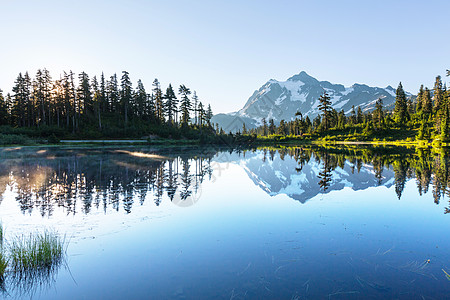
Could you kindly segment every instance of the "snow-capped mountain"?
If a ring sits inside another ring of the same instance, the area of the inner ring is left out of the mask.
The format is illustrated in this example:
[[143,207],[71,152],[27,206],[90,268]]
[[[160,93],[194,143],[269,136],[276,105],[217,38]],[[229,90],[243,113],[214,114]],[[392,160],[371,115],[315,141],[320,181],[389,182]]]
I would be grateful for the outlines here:
[[283,119],[287,121],[295,119],[295,112],[301,112],[305,118],[307,115],[311,120],[318,115],[318,98],[325,90],[331,98],[333,108],[338,111],[343,110],[346,114],[350,113],[353,105],[356,107],[360,106],[363,111],[369,111],[374,109],[375,103],[378,98],[382,98],[386,108],[393,107],[395,100],[395,89],[390,86],[385,88],[373,87],[362,84],[355,84],[350,87],[345,87],[340,84],[333,84],[327,81],[319,81],[303,71],[298,74],[291,77],[285,81],[279,81],[271,79],[258,90],[254,92],[242,109],[236,112],[228,114],[218,114],[213,117],[212,122],[217,123],[226,131],[236,131],[242,129],[242,123],[245,123],[247,128],[253,128],[262,124],[262,119],[274,119],[275,123],[279,123]]

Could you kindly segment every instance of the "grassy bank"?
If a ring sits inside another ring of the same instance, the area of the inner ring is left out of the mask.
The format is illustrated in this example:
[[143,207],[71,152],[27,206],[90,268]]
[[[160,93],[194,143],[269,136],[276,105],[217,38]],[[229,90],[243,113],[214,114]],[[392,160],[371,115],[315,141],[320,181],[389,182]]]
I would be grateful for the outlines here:
[[420,140],[416,138],[415,131],[398,129],[378,131],[374,133],[346,132],[335,131],[333,135],[331,131],[324,134],[317,133],[313,134],[305,134],[301,136],[287,135],[280,135],[258,136],[254,143],[259,146],[280,144],[289,145],[301,145],[314,144],[319,145],[342,144],[369,145],[385,145],[404,146],[427,147],[446,147],[450,146],[450,143],[446,142],[442,142],[439,136],[434,139],[426,140]]

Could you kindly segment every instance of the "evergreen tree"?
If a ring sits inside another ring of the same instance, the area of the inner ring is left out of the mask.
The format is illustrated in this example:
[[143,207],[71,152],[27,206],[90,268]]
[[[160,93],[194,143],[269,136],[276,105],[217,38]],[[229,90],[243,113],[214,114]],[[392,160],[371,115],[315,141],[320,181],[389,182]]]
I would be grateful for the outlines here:
[[3,96],[3,92],[0,88],[0,125],[7,125],[9,122],[9,116],[8,109],[5,97]]
[[437,76],[435,82],[433,91],[433,95],[434,111],[436,113],[439,111],[443,103],[443,86],[441,78],[441,76]]
[[331,113],[332,109],[331,104],[331,99],[328,95],[326,91],[319,97],[319,103],[318,108],[322,113],[322,127],[325,131],[329,129],[331,118]]
[[206,111],[206,119],[207,125],[211,127],[211,120],[213,116],[213,114],[212,109],[210,104],[208,104],[208,107]]
[[157,121],[160,123],[164,123],[165,119],[164,118],[164,106],[162,97],[162,91],[158,79],[153,80],[153,92],[155,104],[156,114]]
[[360,124],[364,122],[364,116],[362,110],[360,106],[359,105],[357,109],[356,124]]
[[198,104],[197,111],[198,109],[198,124],[200,127],[200,128],[202,127],[204,123],[206,118],[205,117],[206,113],[204,109],[203,105],[200,101]]
[[198,103],[198,99],[199,99],[196,93],[196,91],[193,92],[192,100],[194,107],[193,106],[194,116],[194,124],[197,125],[198,125],[197,115],[199,114],[197,114],[198,110],[197,107]]
[[101,132],[102,128],[101,119],[101,113],[102,97],[100,88],[96,76],[94,76],[91,84],[93,92],[93,102],[95,114],[97,118],[98,122],[98,128]]
[[119,112],[119,106],[120,94],[118,84],[117,75],[115,74],[110,77],[110,79],[107,84],[107,100],[109,108],[109,112]]
[[189,96],[191,93],[190,89],[188,88],[184,85],[180,85],[179,89],[179,93],[181,96],[180,110],[182,115],[181,116],[181,122],[182,126],[187,126],[189,122],[190,116],[191,106],[191,102],[189,98]]
[[384,119],[383,106],[383,102],[382,98],[378,98],[375,105],[375,109],[373,113],[373,121],[376,129],[379,130],[383,128]]
[[424,89],[423,85],[421,85],[416,99],[416,104],[417,102],[416,108],[416,112],[420,114],[420,112],[421,114],[423,109],[424,93]]
[[426,121],[428,119],[432,112],[432,103],[430,90],[427,88],[425,88],[422,98],[422,111],[423,117]]
[[346,120],[345,114],[344,110],[341,110],[338,115],[338,117],[337,126],[339,130],[343,130],[345,126]]
[[276,126],[275,128],[274,120],[273,119],[269,119],[269,134],[271,135],[275,133]]
[[306,130],[305,131],[311,132],[312,128],[312,123],[308,115],[305,119],[304,124]]
[[126,70],[122,72],[121,85],[121,89],[120,98],[121,106],[123,110],[124,118],[124,123],[125,127],[127,126],[128,122],[129,109],[130,103],[132,99],[132,84],[130,79],[129,74]]
[[79,106],[77,112],[79,120],[81,115],[82,114],[89,121],[93,115],[93,106],[91,89],[88,75],[83,71],[79,76],[79,85],[77,91],[77,97]]
[[24,76],[23,78],[22,73],[19,74],[15,82],[15,85],[12,90],[14,94],[13,95],[14,100],[12,110],[12,123],[17,126],[22,127],[20,126],[25,126],[25,116],[27,97],[30,97],[26,93]]
[[404,126],[405,125],[408,118],[407,104],[406,95],[403,89],[401,82],[400,82],[398,87],[396,91],[396,98],[394,112],[394,118],[396,122],[402,126]]
[[245,122],[243,122],[242,134],[247,134],[247,130],[246,127]]
[[105,78],[103,72],[102,73],[100,80],[100,88],[99,86],[100,92],[99,99],[100,111],[104,113],[106,111],[107,107],[107,100],[106,93],[107,95],[106,88],[106,83]]
[[168,122],[171,126],[172,125],[174,121],[175,114],[177,111],[177,104],[178,100],[177,99],[174,91],[170,83],[168,87],[164,96],[164,97],[166,101],[165,103],[167,118],[168,116]]
[[285,120],[281,120],[277,130],[277,133],[282,135],[286,135],[287,131],[287,128]]
[[144,86],[141,80],[139,79],[137,83],[136,91],[134,93],[134,100],[133,102],[135,103],[136,107],[135,111],[138,116],[148,116],[147,99],[147,94]]
[[267,122],[265,118],[262,119],[263,128],[262,126],[263,130],[262,135],[265,136],[267,135],[268,131]]
[[435,115],[435,123],[436,127],[435,128],[437,133],[441,135],[441,131],[445,117],[446,113],[446,106],[444,102],[444,94],[442,85],[442,81],[440,76],[437,76],[435,82],[433,92],[433,100],[434,106],[433,111]]
[[350,123],[353,125],[357,124],[357,120],[355,107],[353,104],[352,107],[350,118]]

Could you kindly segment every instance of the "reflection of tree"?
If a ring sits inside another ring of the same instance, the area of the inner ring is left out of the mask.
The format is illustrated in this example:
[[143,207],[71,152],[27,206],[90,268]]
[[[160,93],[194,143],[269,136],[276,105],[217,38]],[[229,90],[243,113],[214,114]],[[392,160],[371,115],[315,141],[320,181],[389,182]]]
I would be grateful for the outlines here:
[[190,164],[188,160],[183,158],[182,163],[182,167],[183,171],[181,174],[181,189],[180,196],[182,200],[186,200],[192,193],[190,189],[192,179],[192,175],[190,173]]
[[[174,174],[175,171],[176,173],[176,170],[174,170],[174,161],[172,160],[168,162],[168,170],[167,185],[166,189],[168,197],[169,197],[170,201],[173,201],[177,188],[177,178]],[[178,160],[178,158],[176,158],[175,161],[176,163]]]
[[323,170],[320,172],[319,173],[318,178],[320,178],[319,183],[320,188],[326,191],[330,185],[332,180],[331,178],[332,176],[331,169],[329,161],[329,157],[327,153],[325,153],[325,155],[323,157]]
[[407,177],[407,161],[403,160],[396,160],[393,165],[393,167],[395,175],[395,191],[397,195],[398,199],[400,199],[404,189]]
[[377,178],[378,185],[381,185],[383,179],[383,175],[382,175],[384,168],[382,160],[377,156],[375,156],[373,160],[373,165],[375,176],[376,180]]
[[[297,161],[298,167],[295,168],[296,172],[301,172],[305,163],[307,163],[312,154],[316,162],[324,166],[318,177],[320,178],[319,185],[325,192],[330,185],[332,172],[338,167],[343,169],[347,160],[352,174],[355,170],[359,173],[361,169],[366,165],[372,165],[375,177],[380,185],[383,179],[383,170],[392,168],[394,172],[394,181],[395,191],[399,199],[401,198],[407,179],[415,177],[418,191],[420,195],[427,193],[431,184],[434,201],[438,204],[444,195],[450,196],[450,183],[449,150],[444,148],[434,151],[427,149],[386,148],[338,147],[303,146],[301,147],[282,148],[283,155],[289,155]],[[445,209],[445,213],[450,213],[450,206]]]
[[[69,151],[60,153],[51,159],[47,159],[46,156],[36,158],[34,153],[26,153],[19,159],[0,159],[0,190],[5,191],[9,186],[15,193],[18,204],[23,213],[31,213],[37,209],[42,216],[51,216],[56,206],[63,208],[67,214],[74,214],[80,211],[86,214],[90,213],[92,209],[101,209],[106,212],[109,207],[117,211],[122,207],[126,213],[130,213],[135,202],[143,204],[147,196],[154,197],[156,206],[160,204],[165,193],[172,199],[177,191],[177,187],[181,177],[183,185],[183,197],[187,197],[192,190],[198,189],[203,180],[205,173],[211,175],[210,159],[216,152],[208,151],[192,159],[192,155],[187,152],[174,158],[151,155],[147,157],[143,154],[131,155],[127,152],[123,153],[114,152],[86,154]],[[195,161],[197,166],[193,174],[189,166]],[[196,183],[191,181],[195,175]],[[182,173],[177,172],[182,168]]]

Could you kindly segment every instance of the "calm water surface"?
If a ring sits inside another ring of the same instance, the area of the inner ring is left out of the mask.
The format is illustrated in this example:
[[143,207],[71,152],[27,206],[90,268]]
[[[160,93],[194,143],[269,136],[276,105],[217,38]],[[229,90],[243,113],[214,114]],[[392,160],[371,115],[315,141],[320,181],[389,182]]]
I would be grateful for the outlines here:
[[69,240],[66,265],[37,281],[25,284],[6,278],[2,298],[63,299],[379,299],[445,299],[450,294],[450,281],[444,271],[450,274],[450,222],[448,192],[450,168],[447,151],[346,148],[289,148],[236,151],[209,149],[176,148],[166,150],[137,147],[133,148],[4,148],[0,150],[0,216],[8,239],[37,230],[54,229]]

